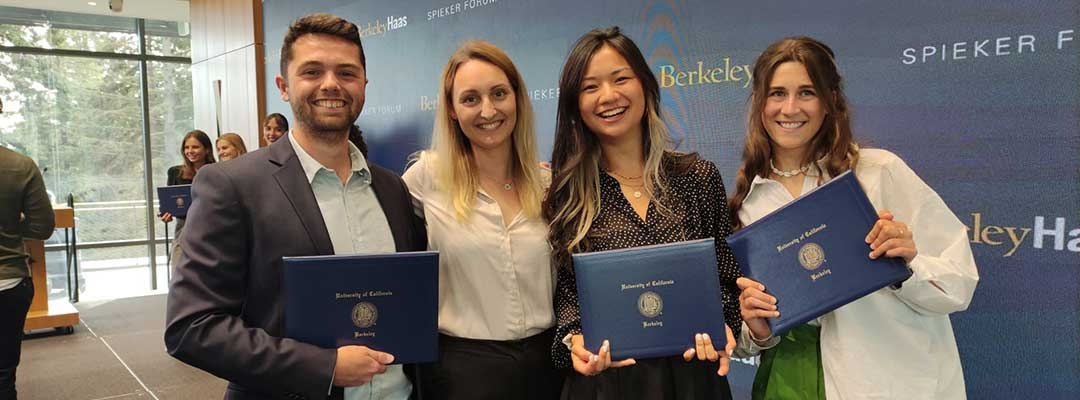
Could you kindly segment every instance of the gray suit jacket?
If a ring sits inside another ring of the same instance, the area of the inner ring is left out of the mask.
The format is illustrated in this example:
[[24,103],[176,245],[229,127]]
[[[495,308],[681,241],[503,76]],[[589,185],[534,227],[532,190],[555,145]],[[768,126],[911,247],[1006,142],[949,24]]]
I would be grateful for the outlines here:
[[[326,398],[336,360],[336,350],[322,348],[283,337],[283,300],[281,296],[282,256],[333,255],[332,244],[312,190],[287,136],[263,150],[256,151],[228,162],[208,165],[200,169],[192,189],[193,199],[181,245],[181,260],[172,279],[167,305],[165,343],[170,354],[179,360],[230,381],[225,399]],[[416,251],[426,249],[426,233],[423,223],[413,212],[408,190],[400,177],[386,169],[369,163],[373,188],[389,223],[397,251]],[[414,366],[406,366],[407,375],[416,383]],[[335,390],[333,398],[340,398],[341,390]]]

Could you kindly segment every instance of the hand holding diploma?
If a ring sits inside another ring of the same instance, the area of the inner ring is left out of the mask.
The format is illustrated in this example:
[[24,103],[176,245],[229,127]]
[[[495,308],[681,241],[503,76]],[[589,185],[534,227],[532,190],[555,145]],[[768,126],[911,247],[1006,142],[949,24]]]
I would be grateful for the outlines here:
[[728,372],[730,363],[730,357],[734,350],[736,344],[733,333],[729,327],[725,325],[725,332],[727,337],[726,346],[723,352],[719,352],[715,349],[710,336],[706,333],[699,333],[695,335],[695,347],[687,350],[683,355],[684,360],[689,362],[695,357],[701,361],[719,362],[717,374],[724,377]]
[[910,229],[904,222],[894,221],[894,216],[887,210],[882,210],[877,213],[879,218],[865,239],[872,250],[869,256],[872,260],[882,256],[903,258],[906,263],[910,263],[918,253],[913,238],[913,234]]
[[388,353],[376,351],[365,346],[349,345],[338,348],[333,380],[333,386],[346,387],[360,386],[370,382],[375,375],[384,373],[388,365],[393,362],[394,356]]
[[765,286],[758,282],[746,277],[740,277],[735,281],[741,292],[739,299],[741,315],[754,338],[762,340],[770,338],[772,333],[770,328],[765,318],[774,318],[780,315],[776,305],[777,299],[765,292]]
[[583,335],[577,334],[571,336],[571,356],[573,364],[573,368],[582,375],[591,376],[597,375],[608,368],[617,368],[637,364],[633,358],[616,361],[611,361],[610,343],[605,339],[597,354],[592,353],[585,348]]

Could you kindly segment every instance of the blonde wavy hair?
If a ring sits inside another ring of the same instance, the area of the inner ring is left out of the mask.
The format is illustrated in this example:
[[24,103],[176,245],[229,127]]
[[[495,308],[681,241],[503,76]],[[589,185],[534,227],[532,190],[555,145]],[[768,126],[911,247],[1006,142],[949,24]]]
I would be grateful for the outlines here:
[[232,145],[237,151],[237,157],[238,157],[247,153],[247,150],[242,138],[238,133],[230,132],[220,135],[215,143],[220,143],[222,140]]
[[510,138],[512,142],[511,169],[513,183],[524,214],[530,218],[540,217],[540,205],[545,192],[537,152],[533,110],[523,78],[507,54],[496,46],[486,41],[471,40],[462,44],[450,58],[443,70],[435,117],[431,150],[424,152],[435,171],[434,182],[436,189],[448,191],[452,201],[456,216],[460,220],[466,220],[470,215],[480,183],[474,160],[471,143],[462,130],[459,122],[450,116],[453,109],[453,84],[459,67],[468,61],[475,60],[492,64],[504,72],[514,93],[517,111],[516,122]]

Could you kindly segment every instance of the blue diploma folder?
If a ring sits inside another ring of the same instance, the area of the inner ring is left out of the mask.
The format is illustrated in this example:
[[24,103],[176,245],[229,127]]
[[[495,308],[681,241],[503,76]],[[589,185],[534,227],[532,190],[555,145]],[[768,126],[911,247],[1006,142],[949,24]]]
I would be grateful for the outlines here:
[[605,339],[609,340],[612,359],[649,358],[678,355],[695,345],[694,334],[708,332],[715,348],[722,350],[726,342],[714,238],[700,240],[572,255],[576,278],[582,327],[586,348],[596,354]]
[[891,284],[907,279],[912,274],[902,259],[882,257],[872,261],[868,256],[871,250],[865,238],[879,217],[853,172],[847,171],[731,235],[728,242],[745,275],[765,285],[766,291],[777,298],[778,318],[767,319],[772,332],[776,336]]
[[175,185],[167,186],[157,187],[157,191],[159,203],[159,212],[163,213],[167,212],[171,214],[175,217],[186,217],[187,211],[191,204],[191,185]]
[[325,348],[335,348],[346,345],[362,345],[394,355],[394,364],[422,363],[436,361],[437,351],[438,252],[405,252],[387,254],[284,257],[285,325],[285,336]]

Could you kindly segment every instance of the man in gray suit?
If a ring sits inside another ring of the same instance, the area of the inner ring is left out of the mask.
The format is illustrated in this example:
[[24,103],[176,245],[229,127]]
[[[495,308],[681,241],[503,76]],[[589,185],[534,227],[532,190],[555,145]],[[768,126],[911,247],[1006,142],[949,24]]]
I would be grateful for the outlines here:
[[192,187],[193,200],[183,238],[181,260],[170,288],[167,308],[165,342],[171,356],[230,381],[225,399],[308,398],[413,398],[414,366],[389,365],[394,356],[357,345],[326,349],[283,337],[282,257],[423,250],[426,246],[426,231],[412,210],[408,191],[398,175],[367,161],[363,153],[348,141],[350,129],[363,108],[366,83],[366,63],[357,26],[329,14],[312,14],[292,23],[281,48],[281,74],[275,78],[282,99],[291,105],[295,123],[290,133],[267,148],[227,163],[209,165],[201,169]]

